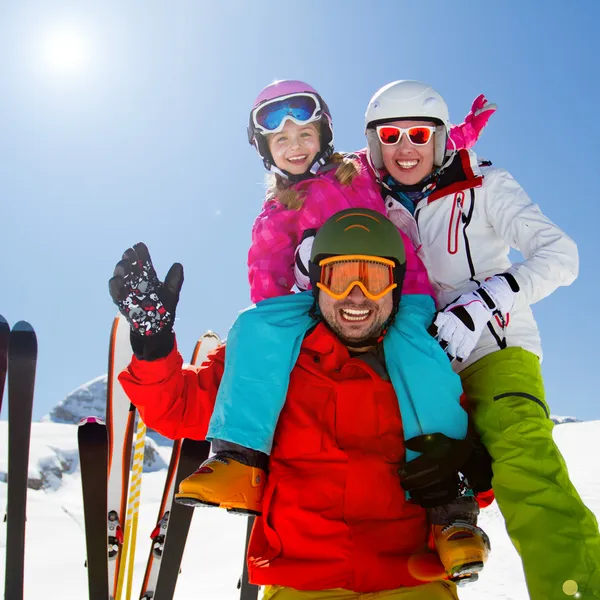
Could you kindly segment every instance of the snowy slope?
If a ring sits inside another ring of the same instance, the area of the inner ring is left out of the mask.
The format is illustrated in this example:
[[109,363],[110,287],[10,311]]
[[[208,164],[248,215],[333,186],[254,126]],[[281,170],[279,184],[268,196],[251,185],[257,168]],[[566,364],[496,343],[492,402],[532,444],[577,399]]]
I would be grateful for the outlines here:
[[[45,423],[34,424],[30,468],[30,477],[45,470],[40,465],[56,465],[63,457],[71,461],[71,467],[62,471],[59,480],[45,489],[29,490],[28,505],[26,575],[26,600],[33,600],[41,597],[68,600],[84,600],[87,594],[81,489],[76,459],[76,425]],[[212,600],[232,600],[240,597],[235,585],[241,572],[246,519],[211,509],[196,509],[175,599],[208,598]],[[493,549],[489,563],[477,583],[459,590],[460,600],[474,600],[484,598],[492,600],[527,600],[527,595],[519,559],[509,542],[500,515],[495,504],[483,511],[480,523],[491,537]],[[600,421],[563,424],[555,428],[555,438],[568,463],[572,479],[586,502],[596,515],[600,515],[600,454],[597,449],[600,432]],[[155,524],[165,474],[165,470],[144,474],[136,567],[137,571],[134,589],[138,589],[149,550],[149,535]],[[6,423],[0,423],[0,472],[5,471],[6,441]],[[5,541],[5,528],[0,525],[0,581],[4,581]],[[0,506],[5,504],[6,484],[0,482]],[[168,449],[160,446],[157,450],[164,460],[168,459]]]

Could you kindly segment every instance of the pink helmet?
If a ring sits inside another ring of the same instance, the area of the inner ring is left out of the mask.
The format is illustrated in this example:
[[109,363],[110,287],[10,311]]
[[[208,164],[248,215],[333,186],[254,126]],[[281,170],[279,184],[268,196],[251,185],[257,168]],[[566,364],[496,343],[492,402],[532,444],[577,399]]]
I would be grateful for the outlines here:
[[[333,140],[333,128],[331,114],[327,105],[317,91],[311,86],[301,81],[295,80],[283,80],[274,82],[263,89],[255,100],[250,116],[248,131],[248,138],[251,145],[255,146],[267,170],[275,172],[292,181],[299,181],[310,177],[324,164],[334,151]],[[281,126],[288,118],[297,123],[302,122],[307,123],[320,121],[327,126],[321,128],[321,147],[310,168],[305,174],[297,176],[281,170],[274,163],[265,136],[270,132],[275,131],[261,126],[256,117],[262,108],[279,99],[291,98],[306,95],[314,100],[314,110],[308,119],[304,117],[299,120],[292,115],[285,115],[281,122]]]

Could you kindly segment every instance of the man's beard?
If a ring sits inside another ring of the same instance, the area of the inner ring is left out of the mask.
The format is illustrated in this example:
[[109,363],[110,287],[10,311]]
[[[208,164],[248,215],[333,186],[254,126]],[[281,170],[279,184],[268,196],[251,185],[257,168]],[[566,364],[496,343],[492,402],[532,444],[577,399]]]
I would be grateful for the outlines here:
[[382,332],[385,324],[380,315],[377,317],[373,322],[371,326],[360,338],[356,337],[347,337],[344,335],[342,326],[335,319],[333,322],[325,321],[328,326],[336,335],[343,345],[359,347],[361,343],[373,342]]

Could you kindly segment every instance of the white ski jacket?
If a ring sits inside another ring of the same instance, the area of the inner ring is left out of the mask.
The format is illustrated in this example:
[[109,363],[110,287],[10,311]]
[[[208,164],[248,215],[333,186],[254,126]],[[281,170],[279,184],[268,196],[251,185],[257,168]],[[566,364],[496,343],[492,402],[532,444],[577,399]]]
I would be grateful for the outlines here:
[[[508,346],[522,347],[542,358],[540,336],[530,306],[551,293],[558,287],[571,284],[578,275],[578,252],[575,242],[545,216],[508,172],[502,169],[479,166],[476,154],[461,149],[447,169],[438,189],[417,204],[414,216],[390,194],[385,199],[389,219],[409,235],[426,267],[437,297],[438,310],[442,308],[462,294],[475,290],[487,277],[506,272],[512,274],[520,287],[512,310],[506,317],[507,324],[504,329],[499,320],[492,319],[469,358],[461,363],[453,361],[455,370],[459,371],[486,355]],[[508,255],[511,246],[522,253],[523,261],[512,265]]]

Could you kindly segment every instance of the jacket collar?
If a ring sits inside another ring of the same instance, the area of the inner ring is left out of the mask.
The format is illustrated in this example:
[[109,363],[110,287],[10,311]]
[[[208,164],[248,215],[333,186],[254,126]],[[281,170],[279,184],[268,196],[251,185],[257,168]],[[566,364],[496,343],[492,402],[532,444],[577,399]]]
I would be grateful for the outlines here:
[[389,381],[385,368],[374,365],[371,361],[352,356],[347,348],[339,339],[324,323],[320,322],[312,331],[307,334],[302,345],[303,352],[308,359],[313,361],[319,367],[315,370],[322,374],[327,373],[326,377],[330,376],[332,372],[340,373],[346,364],[352,360],[352,364],[370,375],[373,380]]
[[483,181],[483,177],[478,159],[475,153],[471,150],[461,149],[455,153],[454,157],[450,164],[446,167],[440,175],[436,189],[428,196],[427,201],[428,204],[440,198],[468,189],[481,187]]
[[303,349],[310,351],[322,357],[330,356],[335,357],[336,361],[344,362],[351,357],[348,350],[337,337],[323,322],[319,322],[315,328],[307,334],[302,345]]

